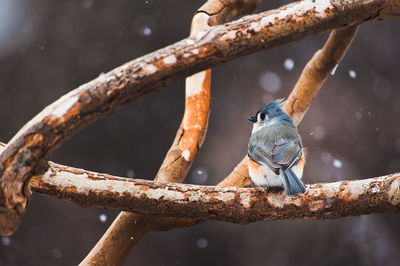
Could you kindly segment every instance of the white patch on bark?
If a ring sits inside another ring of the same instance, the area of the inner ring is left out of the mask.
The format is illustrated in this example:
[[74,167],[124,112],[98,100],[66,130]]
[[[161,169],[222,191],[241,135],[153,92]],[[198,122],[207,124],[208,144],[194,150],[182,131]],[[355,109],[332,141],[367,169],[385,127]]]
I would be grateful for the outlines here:
[[363,179],[365,180],[360,180],[358,181],[356,186],[354,185],[347,186],[347,187],[350,191],[351,195],[351,197],[355,198],[359,198],[360,195],[366,193],[368,190],[370,186],[370,183],[374,180],[368,179]]
[[190,151],[188,150],[186,150],[182,152],[182,157],[187,161],[189,161],[190,155]]
[[235,193],[234,193],[225,192],[215,196],[215,199],[225,202],[232,200],[235,198]]
[[398,178],[392,182],[390,189],[388,193],[388,201],[393,205],[399,205],[400,203],[400,178]]
[[166,64],[173,64],[177,62],[177,59],[175,55],[170,55],[166,57],[163,59],[163,62]]
[[[68,96],[68,94],[59,99],[60,102],[61,103],[57,104],[58,106],[50,113],[58,117],[63,117],[73,105],[77,102],[79,98],[76,96],[71,97],[67,97],[64,99],[62,99],[66,96]],[[58,103],[58,101],[56,102]]]
[[287,197],[285,193],[286,192],[281,192],[281,194],[277,194],[267,198],[268,202],[275,208],[282,208],[284,207],[284,203],[287,201]]
[[235,39],[236,35],[236,31],[235,30],[231,30],[233,31],[230,31],[222,36],[221,39],[222,40],[224,41],[231,40]]
[[194,35],[194,37],[197,41],[201,39],[206,35],[207,31],[203,30],[205,31],[201,31]]
[[325,201],[323,200],[317,200],[310,203],[310,210],[313,211],[321,210],[324,206],[325,205]]
[[53,115],[59,117],[63,117],[68,110],[77,102],[79,98],[78,94],[83,90],[83,86],[71,91],[65,95],[61,97],[56,101],[52,104],[48,106],[44,109],[32,119],[21,128],[8,143],[12,143],[16,139],[18,138],[31,127],[35,124],[43,120],[46,116]]
[[161,188],[157,189],[150,189],[146,191],[135,190],[136,194],[140,195],[142,194],[146,196],[146,197],[150,199],[154,199],[158,200],[161,198],[163,198],[165,200],[184,200],[184,194],[178,191],[169,190]]
[[278,12],[272,14],[265,17],[261,19],[258,25],[252,23],[251,26],[252,29],[257,32],[275,22],[275,19],[282,20],[289,16],[293,19],[301,18],[308,12],[314,9],[317,17],[321,17],[324,13],[327,8],[333,8],[333,7],[329,0],[318,0],[314,1],[310,0],[304,0],[293,4],[288,7],[283,9],[279,9]]
[[252,22],[250,25],[250,26],[253,30],[257,32],[261,30],[262,28],[260,24],[256,22]]
[[371,189],[371,193],[379,193],[380,191],[380,189],[378,185],[376,185]]
[[203,71],[186,78],[186,96],[189,97],[197,94],[201,92],[202,90],[202,85],[204,81],[205,77],[205,71]]
[[144,70],[145,74],[152,74],[156,72],[157,71],[157,67],[152,64],[147,64],[143,67],[143,72]]
[[240,196],[240,201],[243,206],[243,207],[248,208],[250,207],[250,201],[251,203],[250,194],[248,193],[241,193]]

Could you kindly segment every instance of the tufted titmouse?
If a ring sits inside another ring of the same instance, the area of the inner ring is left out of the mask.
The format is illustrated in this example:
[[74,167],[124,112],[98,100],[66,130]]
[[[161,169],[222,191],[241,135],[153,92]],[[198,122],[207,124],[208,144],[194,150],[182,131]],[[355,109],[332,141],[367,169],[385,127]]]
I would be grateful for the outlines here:
[[306,188],[300,179],[302,177],[305,160],[301,138],[293,121],[289,115],[281,108],[285,99],[280,99],[272,102],[260,109],[255,116],[251,116],[247,119],[254,123],[252,132],[248,147],[248,164],[249,172],[252,182],[257,186],[265,186],[267,190],[270,187],[283,187],[286,193],[290,197],[295,197],[306,192]]

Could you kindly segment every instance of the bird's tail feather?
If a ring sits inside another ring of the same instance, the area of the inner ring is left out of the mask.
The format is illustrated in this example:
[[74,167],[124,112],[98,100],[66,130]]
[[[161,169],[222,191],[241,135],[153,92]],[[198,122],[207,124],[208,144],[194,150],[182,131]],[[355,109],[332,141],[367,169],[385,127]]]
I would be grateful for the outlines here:
[[305,193],[306,189],[304,184],[303,183],[296,175],[293,171],[292,169],[280,169],[280,173],[286,194],[290,197],[296,197],[300,194],[301,194]]

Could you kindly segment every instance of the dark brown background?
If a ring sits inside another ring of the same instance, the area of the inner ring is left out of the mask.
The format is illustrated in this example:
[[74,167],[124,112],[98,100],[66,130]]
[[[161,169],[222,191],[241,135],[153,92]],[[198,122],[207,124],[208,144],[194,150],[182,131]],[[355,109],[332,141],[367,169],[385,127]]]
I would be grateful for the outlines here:
[[[43,108],[74,88],[121,64],[179,40],[187,36],[192,15],[203,1],[163,0],[138,1],[118,0],[53,1],[49,0],[24,1],[0,0],[0,139],[6,142],[30,119]],[[327,81],[299,128],[309,155],[304,177],[306,183],[373,177],[400,170],[400,127],[398,119],[400,112],[400,78],[398,66],[400,39],[398,19],[363,24],[351,48],[334,75]],[[209,222],[188,228],[146,235],[130,255],[126,265],[392,265],[396,265],[400,259],[399,215],[370,215],[329,221],[289,221],[259,222],[244,226],[218,222]],[[214,69],[212,81],[212,109],[208,136],[187,178],[188,183],[216,184],[226,176],[246,152],[251,126],[247,119],[267,100],[287,96],[303,67],[317,49],[322,46],[328,35],[322,35],[231,61]],[[51,158],[55,162],[120,176],[131,176],[133,172],[137,178],[153,179],[173,139],[183,113],[184,99],[184,82],[180,80],[159,93],[146,96],[84,129],[57,150]],[[73,265],[79,263],[105,231],[118,212],[94,208],[84,209],[72,203],[34,194],[21,227],[11,238],[0,238],[0,265]],[[257,12],[281,6],[287,1],[263,1]],[[278,79],[280,83],[279,89],[272,94],[262,89],[269,86]],[[296,63],[291,71],[285,69],[284,62],[288,57]],[[107,214],[107,221],[103,223],[98,217],[102,214]],[[356,78],[349,77],[349,70],[356,71]]]

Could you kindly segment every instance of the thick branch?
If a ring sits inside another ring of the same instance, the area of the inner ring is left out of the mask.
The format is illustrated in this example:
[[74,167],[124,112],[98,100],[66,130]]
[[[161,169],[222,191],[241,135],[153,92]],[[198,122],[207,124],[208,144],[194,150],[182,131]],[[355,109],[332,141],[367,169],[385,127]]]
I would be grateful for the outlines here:
[[10,142],[0,157],[0,234],[8,235],[15,231],[23,216],[30,191],[25,184],[34,173],[42,173],[46,167],[46,159],[50,152],[78,130],[103,115],[115,110],[129,101],[149,92],[160,89],[177,79],[194,73],[233,58],[293,41],[337,27],[361,23],[368,20],[386,18],[400,13],[400,0],[372,0],[331,2],[327,0],[313,1],[308,0],[291,4],[279,9],[247,17],[223,26],[218,26],[126,64],[76,89],[48,107],[27,124]]
[[400,174],[396,174],[362,180],[315,184],[309,185],[306,194],[295,198],[288,198],[284,192],[266,192],[264,188],[241,188],[231,187],[225,188],[138,180],[120,178],[52,164],[50,170],[41,178],[36,177],[32,179],[32,187],[37,191],[73,201],[84,207],[95,206],[122,210],[151,215],[199,219],[200,220],[217,220],[243,224],[261,220],[304,219],[330,219],[355,215],[390,212],[400,212]]
[[[177,132],[175,139],[164,160],[155,178],[156,181],[171,182],[182,182],[186,176],[199,149],[202,145],[206,134],[210,109],[211,93],[210,94],[211,69],[208,69],[186,78],[185,112],[180,126]],[[82,262],[81,265],[91,265],[122,264],[129,252],[146,232],[166,227],[173,227],[177,226],[175,218],[159,218],[146,216],[128,212],[121,212],[114,222],[99,241]],[[255,6],[254,0],[230,0],[223,3],[219,0],[210,0],[197,12],[193,18],[190,34],[192,36],[215,25],[232,17],[237,14],[252,10]],[[183,219],[183,224],[187,224]],[[136,241],[132,241],[132,236]]]

